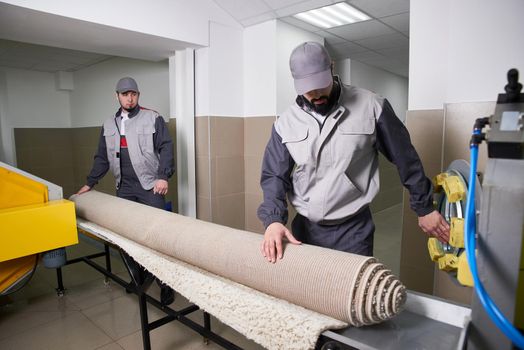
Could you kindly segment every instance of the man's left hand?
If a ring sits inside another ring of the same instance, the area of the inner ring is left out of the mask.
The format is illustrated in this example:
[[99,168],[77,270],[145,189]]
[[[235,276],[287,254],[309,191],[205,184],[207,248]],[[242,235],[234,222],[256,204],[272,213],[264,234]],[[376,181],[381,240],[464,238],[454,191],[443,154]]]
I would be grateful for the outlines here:
[[439,212],[436,210],[424,216],[418,218],[418,222],[421,229],[427,234],[436,238],[443,243],[447,243],[449,240],[449,225]]
[[168,191],[168,183],[166,180],[160,179],[156,181],[153,189],[153,193],[155,194],[166,195]]

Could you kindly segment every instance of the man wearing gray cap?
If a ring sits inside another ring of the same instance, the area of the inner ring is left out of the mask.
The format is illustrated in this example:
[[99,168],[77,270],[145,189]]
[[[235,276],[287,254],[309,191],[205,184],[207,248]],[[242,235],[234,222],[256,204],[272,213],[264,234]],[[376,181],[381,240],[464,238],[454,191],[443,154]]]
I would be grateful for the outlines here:
[[[157,112],[140,106],[138,102],[140,94],[136,81],[130,77],[124,77],[117,82],[116,89],[116,96],[120,106],[117,112],[103,123],[97,152],[94,158],[94,164],[87,178],[87,184],[80,189],[77,194],[85,193],[95,186],[106,174],[111,169],[116,181],[117,196],[123,198],[161,209],[165,207],[164,197],[168,191],[168,179],[174,174],[174,161],[173,144],[164,120]],[[163,304],[170,304],[174,297],[173,291],[168,286],[161,285],[161,300]],[[140,273],[140,268],[128,255],[124,254],[124,258],[134,273]]]
[[[332,63],[328,53],[320,43],[306,41],[294,49],[290,58],[290,67],[297,95],[295,103],[279,116],[272,129],[271,137],[266,148],[262,166],[261,185],[264,195],[264,199],[258,210],[258,216],[266,228],[261,248],[262,254],[272,263],[283,257],[283,239],[295,244],[305,243],[363,255],[372,255],[374,226],[369,205],[379,190],[378,151],[396,165],[402,182],[409,192],[411,208],[417,213],[422,230],[444,242],[449,239],[449,226],[442,216],[433,207],[431,181],[426,177],[420,160],[411,142],[407,129],[397,117],[387,100],[369,91],[352,86],[342,84],[332,73]],[[287,197],[298,213],[292,223],[292,232],[285,227],[288,218]]]

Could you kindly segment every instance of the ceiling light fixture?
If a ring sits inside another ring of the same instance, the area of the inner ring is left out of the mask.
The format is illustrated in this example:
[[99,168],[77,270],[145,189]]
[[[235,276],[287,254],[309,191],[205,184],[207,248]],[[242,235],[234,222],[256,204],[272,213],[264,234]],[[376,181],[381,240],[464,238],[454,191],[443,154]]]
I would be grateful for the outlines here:
[[336,4],[299,13],[293,16],[294,17],[313,25],[322,28],[329,28],[354,23],[371,19],[369,16],[344,2],[341,2]]

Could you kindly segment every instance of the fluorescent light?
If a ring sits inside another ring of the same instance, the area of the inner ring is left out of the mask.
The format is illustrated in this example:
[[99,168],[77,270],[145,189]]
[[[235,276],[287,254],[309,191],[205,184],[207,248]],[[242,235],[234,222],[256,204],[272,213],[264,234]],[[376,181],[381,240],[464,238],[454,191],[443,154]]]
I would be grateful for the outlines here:
[[355,22],[360,21],[364,21],[370,19],[370,17],[346,3],[340,3],[333,5],[335,7],[349,15],[353,17],[359,19]]
[[300,13],[293,16],[301,20],[318,27],[325,28],[330,28],[347,24],[368,20],[370,17],[346,3],[344,1],[336,4]]
[[293,16],[295,17],[309,23],[319,27],[325,28],[329,28],[334,27],[328,23],[321,20],[309,13],[305,12],[304,13],[300,13]]

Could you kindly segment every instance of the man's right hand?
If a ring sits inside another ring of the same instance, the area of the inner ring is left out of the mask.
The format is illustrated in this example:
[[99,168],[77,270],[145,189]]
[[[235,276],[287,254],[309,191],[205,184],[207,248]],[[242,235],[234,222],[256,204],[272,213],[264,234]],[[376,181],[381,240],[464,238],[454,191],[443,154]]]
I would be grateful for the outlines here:
[[283,246],[282,242],[284,237],[292,244],[301,244],[283,224],[278,222],[274,222],[268,226],[264,234],[264,240],[262,241],[260,249],[263,256],[267,258],[269,262],[274,263],[279,259],[282,259],[283,255]]
[[79,195],[84,193],[90,191],[91,187],[87,185],[85,185],[75,194]]

